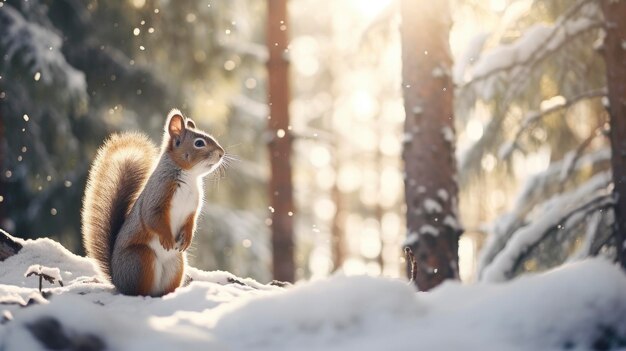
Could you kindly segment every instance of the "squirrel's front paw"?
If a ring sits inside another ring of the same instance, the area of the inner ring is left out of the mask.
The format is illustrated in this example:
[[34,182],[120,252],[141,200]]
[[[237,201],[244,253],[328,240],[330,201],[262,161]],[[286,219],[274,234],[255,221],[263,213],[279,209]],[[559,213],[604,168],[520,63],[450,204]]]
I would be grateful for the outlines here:
[[178,234],[176,238],[176,242],[175,249],[181,252],[185,251],[190,245],[192,236],[184,231],[181,230]]
[[163,236],[159,236],[159,240],[162,247],[167,251],[174,249],[175,244],[173,240],[170,238],[164,238]]

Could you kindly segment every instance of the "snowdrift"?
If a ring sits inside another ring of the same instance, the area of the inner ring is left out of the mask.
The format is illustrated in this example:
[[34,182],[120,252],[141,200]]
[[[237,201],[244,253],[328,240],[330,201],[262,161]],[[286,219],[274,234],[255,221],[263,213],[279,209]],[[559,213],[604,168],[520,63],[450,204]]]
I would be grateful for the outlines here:
[[[333,276],[324,280],[304,282],[285,288],[261,284],[251,279],[238,278],[227,272],[207,272],[188,268],[191,283],[162,298],[132,297],[117,294],[111,285],[100,281],[96,267],[90,260],[73,254],[54,241],[45,239],[23,241],[16,238],[23,247],[19,253],[0,263],[0,350],[43,350],[47,349],[90,350],[357,350],[616,350],[626,348],[626,276],[618,267],[599,259],[578,262],[546,273],[526,276],[504,283],[466,285],[456,282],[449,282],[429,293],[417,293],[404,281],[364,276]],[[39,293],[37,277],[24,277],[31,265],[41,265],[63,282],[63,286],[44,282],[43,296]]]

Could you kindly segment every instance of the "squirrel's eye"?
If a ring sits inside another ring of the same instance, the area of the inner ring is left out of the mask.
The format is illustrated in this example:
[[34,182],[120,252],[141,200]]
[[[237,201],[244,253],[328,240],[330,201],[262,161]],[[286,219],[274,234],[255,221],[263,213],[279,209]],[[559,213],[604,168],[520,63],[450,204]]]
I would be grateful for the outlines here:
[[181,141],[179,141],[181,140],[177,138],[175,141],[175,145],[176,147],[180,146]]
[[205,141],[202,139],[197,139],[194,144],[196,148],[197,147],[200,148],[206,146]]

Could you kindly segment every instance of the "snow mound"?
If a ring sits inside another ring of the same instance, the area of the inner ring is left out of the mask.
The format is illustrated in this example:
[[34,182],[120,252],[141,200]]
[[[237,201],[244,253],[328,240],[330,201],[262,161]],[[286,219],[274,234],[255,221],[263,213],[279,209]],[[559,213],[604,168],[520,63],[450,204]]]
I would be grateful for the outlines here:
[[[0,269],[0,284],[10,284],[30,288],[38,288],[38,279],[31,277],[25,277],[31,266],[40,266],[59,269],[61,279],[57,279],[69,284],[79,280],[98,275],[98,271],[94,262],[87,258],[75,255],[53,240],[46,238],[42,238],[35,240],[23,240],[15,238],[15,240],[23,246],[19,254],[13,256],[0,263],[0,267],[10,267],[10,269]],[[49,271],[46,273],[53,273]]]
[[413,290],[403,282],[363,276],[350,277],[334,276],[328,279],[299,285],[283,293],[243,299],[217,307],[209,316],[216,320],[214,331],[239,349],[245,349],[259,345],[271,345],[279,341],[284,349],[300,349],[304,343],[306,348],[323,349],[348,335],[368,335],[382,332],[380,328],[386,325],[396,325],[402,321],[407,322],[423,313],[425,307],[417,301],[417,297]]
[[[449,282],[428,293],[416,293],[412,286],[403,281],[363,276],[350,277],[338,275],[323,280],[299,283],[285,289],[234,276],[227,272],[205,272],[192,268],[187,269],[191,283],[161,298],[118,295],[109,284],[100,282],[95,267],[89,260],[72,254],[51,240],[39,239],[34,241],[23,241],[24,248],[16,255],[0,263],[0,350],[43,350],[47,349],[124,350],[360,350],[476,350],[619,350],[626,346],[626,275],[617,267],[601,259],[581,261],[543,274],[528,275],[505,283],[482,283],[471,285]],[[33,264],[59,268],[66,283],[64,287],[48,285],[39,294],[36,279],[24,280],[24,272]]]

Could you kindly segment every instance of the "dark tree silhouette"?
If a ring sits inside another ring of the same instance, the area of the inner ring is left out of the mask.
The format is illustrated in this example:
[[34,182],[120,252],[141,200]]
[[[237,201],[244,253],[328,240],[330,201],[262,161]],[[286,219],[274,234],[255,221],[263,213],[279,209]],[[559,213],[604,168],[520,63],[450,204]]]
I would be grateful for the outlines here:
[[610,137],[612,152],[611,160],[613,175],[615,196],[617,201],[615,207],[615,228],[617,240],[618,258],[622,266],[626,269],[626,210],[626,49],[624,45],[626,41],[626,23],[624,19],[626,15],[626,1],[614,1],[606,0],[601,3],[606,22],[605,28],[606,34],[604,46],[604,55],[606,66],[610,122]]

